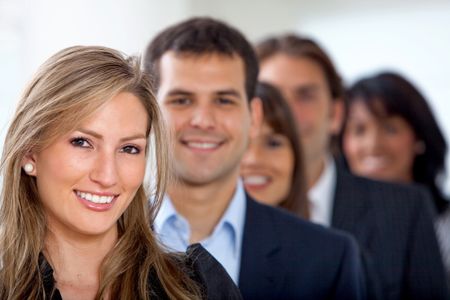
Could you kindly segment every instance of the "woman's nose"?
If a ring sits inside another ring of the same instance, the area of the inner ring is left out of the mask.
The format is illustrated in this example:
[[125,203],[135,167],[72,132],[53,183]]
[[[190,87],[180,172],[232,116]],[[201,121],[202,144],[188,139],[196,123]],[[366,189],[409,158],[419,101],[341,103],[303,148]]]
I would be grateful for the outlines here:
[[118,175],[117,165],[114,153],[109,153],[103,152],[105,153],[99,153],[93,165],[90,175],[90,179],[103,187],[109,187],[113,186],[117,183]]

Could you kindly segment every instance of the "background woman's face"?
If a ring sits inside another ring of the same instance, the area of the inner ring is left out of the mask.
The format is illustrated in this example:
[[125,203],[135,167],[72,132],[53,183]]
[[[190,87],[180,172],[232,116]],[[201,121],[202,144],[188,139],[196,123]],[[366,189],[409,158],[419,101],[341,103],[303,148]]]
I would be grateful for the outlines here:
[[243,179],[246,191],[255,199],[270,205],[277,205],[286,198],[290,191],[293,173],[294,163],[294,156],[291,144],[286,136],[274,132],[272,128],[266,123],[264,123],[259,134],[251,139],[249,147],[242,160],[241,165],[241,175]]
[[128,207],[144,178],[146,159],[145,153],[147,142],[146,132],[148,123],[148,117],[145,109],[138,98],[130,93],[120,93],[99,109],[92,117],[81,123],[77,129],[61,137],[40,152],[31,155],[27,160],[35,164],[35,169],[32,175],[36,177],[39,195],[43,204],[49,228],[53,233],[66,236],[88,236],[112,233],[116,234],[116,222]]
[[401,182],[409,182],[413,180],[413,165],[416,154],[417,143],[414,131],[404,118],[397,116],[389,116],[378,118],[372,114],[364,103],[356,101],[350,106],[349,115],[343,138],[343,150],[352,171],[359,175],[381,180]]

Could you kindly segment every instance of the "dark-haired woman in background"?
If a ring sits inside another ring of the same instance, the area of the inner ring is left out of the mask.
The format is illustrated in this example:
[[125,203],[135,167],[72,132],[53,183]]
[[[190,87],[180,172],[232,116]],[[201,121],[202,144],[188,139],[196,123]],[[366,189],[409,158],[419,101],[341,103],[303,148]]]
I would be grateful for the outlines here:
[[264,203],[275,206],[279,206],[307,219],[309,215],[308,210],[302,151],[297,132],[295,122],[286,103],[281,94],[275,87],[265,83],[258,83],[255,96],[260,98],[263,105],[263,113],[264,117],[263,124],[259,133],[251,139],[249,147],[241,163],[241,173],[246,191],[255,199]]
[[426,100],[416,88],[404,78],[394,73],[381,73],[372,77],[368,77],[358,81],[348,90],[346,105],[347,118],[343,127],[342,140],[342,150],[351,171],[359,175],[381,180],[405,183],[416,183],[421,184],[428,188],[434,198],[434,206],[437,212],[436,223],[437,233],[448,274],[450,270],[450,212],[449,203],[441,191],[440,182],[445,174],[445,158],[447,151],[447,145],[440,128]]

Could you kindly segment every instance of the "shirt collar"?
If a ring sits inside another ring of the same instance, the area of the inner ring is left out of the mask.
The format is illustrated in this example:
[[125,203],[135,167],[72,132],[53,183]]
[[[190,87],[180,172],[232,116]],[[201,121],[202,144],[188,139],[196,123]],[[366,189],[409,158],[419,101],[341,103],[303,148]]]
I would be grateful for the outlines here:
[[[235,191],[231,200],[226,210],[211,234],[207,239],[214,236],[215,233],[222,229],[223,226],[229,226],[233,233],[234,241],[234,256],[241,252],[240,251],[242,243],[242,239],[246,212],[246,196],[242,180],[240,178],[237,183]],[[169,196],[166,193],[161,206],[154,223],[155,230],[157,233],[161,231],[165,223],[166,223],[173,219],[179,219],[184,220],[186,219],[177,212]]]
[[232,199],[230,203],[223,216],[216,227],[214,231],[218,230],[222,224],[228,224],[232,229],[234,233],[234,251],[236,256],[240,251],[242,242],[242,238],[245,219],[246,207],[246,196],[243,184],[240,178],[237,183],[236,189]]
[[154,230],[157,232],[161,232],[161,230],[163,226],[169,219],[174,218],[178,215],[178,214],[174,207],[170,198],[167,194],[165,194],[159,210],[155,219],[154,224]]
[[331,222],[333,202],[333,197],[336,184],[336,167],[334,162],[332,158],[328,156],[326,159],[324,169],[318,180],[314,186],[308,191],[308,197],[312,205],[311,210],[311,220],[318,223],[329,226]]

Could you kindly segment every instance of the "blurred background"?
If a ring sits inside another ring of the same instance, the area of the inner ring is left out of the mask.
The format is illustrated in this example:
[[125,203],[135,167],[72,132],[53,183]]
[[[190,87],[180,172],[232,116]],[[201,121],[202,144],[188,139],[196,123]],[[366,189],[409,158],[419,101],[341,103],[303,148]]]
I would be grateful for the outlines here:
[[[347,84],[362,76],[386,69],[400,72],[417,85],[430,102],[450,144],[450,0],[384,0],[370,1],[348,0],[250,0],[246,1],[230,0],[226,1],[210,0],[79,0],[75,1],[55,0],[0,0],[0,148],[2,147],[5,131],[23,87],[44,60],[62,48],[74,45],[102,45],[118,49],[128,54],[140,54],[150,39],[160,30],[168,25],[191,16],[212,16],[226,21],[243,31],[253,43],[270,34],[292,31],[308,35],[318,41],[330,54]],[[450,179],[447,175],[445,186],[447,194],[450,194]],[[446,164],[450,170],[450,159]]]

